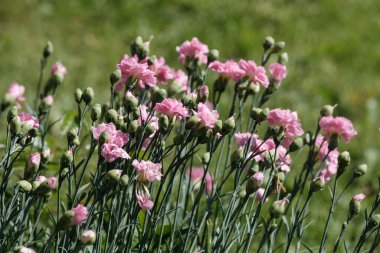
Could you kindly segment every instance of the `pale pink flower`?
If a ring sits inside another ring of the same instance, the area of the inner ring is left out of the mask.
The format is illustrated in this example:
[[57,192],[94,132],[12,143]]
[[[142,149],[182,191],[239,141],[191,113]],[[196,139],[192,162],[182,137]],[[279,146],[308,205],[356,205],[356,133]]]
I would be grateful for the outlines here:
[[161,175],[162,177],[161,171],[162,165],[159,163],[154,163],[150,161],[143,161],[133,160],[132,165],[136,171],[138,175],[138,179],[142,182],[150,181],[151,182],[158,180],[157,181],[161,180]]
[[33,249],[25,247],[21,247],[17,252],[18,253],[38,253]]
[[104,143],[102,147],[101,154],[105,159],[108,162],[112,162],[117,159],[120,158],[126,159],[130,159],[130,157],[128,153],[123,149],[117,145],[112,143],[111,144],[107,143]]
[[201,98],[208,96],[209,92],[209,89],[207,85],[204,85],[200,87],[198,91],[200,99]]
[[149,192],[145,185],[139,184],[136,190],[136,198],[141,209],[142,208],[144,210],[150,210],[152,209],[154,205],[153,201],[151,201]]
[[157,103],[155,106],[155,110],[160,113],[172,118],[180,119],[185,117],[188,116],[188,110],[184,107],[182,103],[175,99],[169,98],[165,98],[161,103]]
[[46,180],[48,179],[44,176],[40,176],[42,175],[36,177],[36,181],[40,182],[41,183],[48,181]]
[[246,145],[252,137],[252,134],[249,132],[245,132],[247,133],[235,133],[234,135],[236,142],[239,147],[242,147]]
[[278,146],[276,151],[278,158],[276,162],[276,165],[280,166],[280,170],[284,172],[290,172],[290,166],[292,162],[291,156],[287,154],[287,152],[286,148],[281,145],[279,146]]
[[54,97],[51,95],[46,96],[44,99],[43,97],[43,101],[46,105],[51,106],[53,105],[54,101]]
[[34,166],[38,167],[40,165],[41,159],[41,154],[39,152],[35,152],[31,154],[28,159],[28,167],[32,167]]
[[154,132],[150,137],[152,137],[154,136],[156,131],[159,129],[158,124],[158,118],[154,116],[150,115],[148,115],[152,113],[148,113],[146,105],[141,105],[139,106],[140,112],[140,117],[137,119],[139,127],[140,125],[141,127],[144,121],[144,124],[150,123],[153,127],[155,131]]
[[46,147],[45,147],[42,152],[42,156],[46,158],[49,158],[51,153],[50,149]]
[[[205,174],[205,170],[203,168],[199,167],[194,167],[186,170],[185,174],[189,177],[191,182],[198,188],[199,188]],[[212,193],[213,185],[213,181],[211,176],[209,172],[208,171],[205,177],[205,189],[207,194],[211,194]]]
[[265,155],[267,151],[275,149],[276,146],[273,140],[272,139],[268,139],[265,141],[262,140],[257,137],[259,136],[255,134],[252,136],[251,151],[254,152],[254,158],[256,162],[264,160]]
[[107,132],[108,136],[107,137],[107,143],[116,145],[120,148],[124,146],[128,141],[129,139],[129,135],[121,131],[116,129],[116,126],[112,123],[102,123],[95,127],[91,127],[91,129],[94,139],[99,140],[99,138],[102,134],[103,132]]
[[85,245],[92,244],[96,239],[96,233],[94,231],[90,230],[85,230],[87,231],[83,231],[80,237],[80,239],[81,243]]
[[186,62],[186,58],[199,60],[204,64],[208,63],[207,62],[207,54],[209,51],[208,46],[202,43],[196,38],[192,38],[192,40],[190,41],[186,41],[181,45],[177,47],[176,46],[176,50],[179,54],[179,60],[184,63]]
[[331,151],[329,151],[328,146],[328,141],[325,140],[323,136],[319,135],[318,135],[315,142],[315,146],[319,148],[318,155],[319,160],[324,163],[321,171],[320,176],[326,182],[330,180],[332,176],[336,174],[337,173],[338,165],[338,161],[339,153],[337,149],[335,149]]
[[132,79],[138,82],[140,88],[145,88],[145,84],[151,87],[156,87],[157,79],[154,72],[148,68],[148,64],[144,62],[140,63],[136,57],[129,57],[128,55],[124,55],[117,66],[120,70],[122,74],[121,78],[117,84],[116,83],[115,89],[117,92],[121,90],[123,86],[128,79]]
[[269,70],[272,76],[275,81],[280,82],[284,80],[286,78],[287,74],[287,70],[286,66],[283,65],[278,63],[274,63],[269,66]]
[[48,178],[44,176],[37,176],[35,180],[41,183],[42,183],[46,182],[51,189],[56,189],[58,184],[58,181],[56,177],[50,177]]
[[16,104],[18,108],[21,108],[21,106],[19,102],[21,102],[25,101],[24,92],[25,94],[25,87],[15,82],[13,82],[9,87],[7,92],[5,95],[5,99],[8,101]]
[[180,69],[174,72],[173,73],[173,83],[174,85],[178,85],[180,87],[180,91],[190,92],[190,87],[188,87],[188,76]]
[[261,185],[262,184],[264,180],[264,176],[263,172],[259,171],[257,172],[255,172],[251,178],[254,183],[258,185]]
[[352,197],[354,198],[351,198],[355,201],[362,202],[366,196],[362,193],[361,193],[359,194],[358,194]]
[[344,140],[347,144],[357,133],[353,126],[352,122],[348,119],[343,117],[339,117],[327,116],[326,117],[322,117],[319,122],[319,125],[323,132],[326,138],[330,138],[331,135],[336,134],[344,139]]
[[209,108],[203,103],[199,103],[197,107],[197,112],[193,110],[194,115],[198,117],[201,121],[201,125],[206,128],[210,129],[214,128],[215,124],[219,117],[219,115],[217,111],[216,110],[212,110]]
[[70,221],[70,226],[76,225],[80,225],[81,224],[86,220],[88,215],[88,211],[86,207],[81,204],[78,204],[78,205],[70,210],[73,211],[74,215],[72,218],[71,223]]
[[264,195],[265,189],[263,188],[259,188],[256,192],[256,199],[257,201],[261,201]]
[[224,78],[235,81],[235,82],[239,81],[243,76],[244,78],[245,71],[240,68],[239,64],[232,60],[228,60],[224,63],[221,62],[216,60],[209,64],[209,68],[217,73]]
[[152,65],[148,66],[150,67],[148,68],[156,73],[157,81],[159,83],[163,84],[167,84],[168,81],[174,78],[174,74],[172,69],[167,65],[165,64],[165,60],[162,56],[154,61]]
[[239,67],[245,72],[244,75],[248,77],[251,82],[260,84],[264,87],[267,88],[269,84],[269,80],[266,74],[265,68],[261,66],[257,66],[255,62],[254,61],[250,61],[240,60],[239,63]]
[[60,62],[56,62],[56,63],[52,65],[51,70],[51,74],[54,75],[59,74],[63,76],[65,76],[67,73],[66,67],[61,63]]
[[293,112],[289,110],[281,109],[277,108],[270,111],[267,118],[269,125],[274,126],[282,126],[285,132],[285,141],[281,144],[287,147],[290,145],[293,140],[294,137],[302,135],[304,132],[302,128],[296,112]]
[[39,122],[37,118],[27,113],[23,112],[21,112],[20,114],[19,112],[19,117],[22,123],[26,123],[27,124],[32,128],[38,128],[39,126]]

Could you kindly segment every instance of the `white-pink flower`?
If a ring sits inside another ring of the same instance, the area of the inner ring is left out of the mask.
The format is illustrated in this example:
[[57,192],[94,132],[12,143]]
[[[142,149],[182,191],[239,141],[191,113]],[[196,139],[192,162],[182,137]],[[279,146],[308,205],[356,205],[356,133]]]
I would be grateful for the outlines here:
[[362,202],[366,196],[362,193],[361,193],[359,194],[358,194],[352,197],[354,198],[351,198],[355,201]]
[[188,110],[184,107],[182,103],[175,99],[169,98],[165,98],[161,103],[157,103],[155,106],[155,110],[160,113],[165,115],[171,118],[174,118],[179,119],[184,118],[188,116]]
[[199,41],[198,38],[193,37],[191,41],[186,41],[181,45],[177,47],[176,46],[176,50],[179,54],[179,60],[184,63],[186,62],[186,58],[199,60],[204,64],[208,63],[207,62],[207,54],[209,51],[208,46]]
[[174,78],[174,74],[173,71],[169,66],[165,64],[165,60],[162,56],[154,61],[152,65],[148,66],[150,67],[148,68],[156,73],[157,82],[161,84],[167,84],[168,81]]
[[30,128],[38,128],[39,126],[39,122],[37,118],[27,113],[23,112],[21,112],[20,114],[19,112],[19,117],[22,123],[28,124]]
[[102,123],[95,127],[91,127],[91,129],[94,139],[99,140],[99,137],[104,133],[102,132],[107,132],[108,136],[107,135],[107,140],[106,142],[110,144],[114,144],[121,148],[122,147],[127,143],[129,139],[129,135],[121,131],[116,129],[116,126],[112,123]]
[[239,66],[244,72],[244,76],[247,76],[251,82],[260,84],[264,87],[267,88],[269,84],[269,80],[266,74],[265,68],[261,66],[257,66],[255,62],[254,61],[250,61],[240,60],[239,62]]
[[41,154],[39,152],[35,152],[31,154],[28,159],[28,167],[35,167],[33,166],[38,167],[40,165],[41,159]]
[[136,191],[136,198],[139,205],[141,209],[146,210],[150,210],[153,208],[154,204],[152,200],[150,198],[150,194],[148,190],[145,185],[141,184],[138,184]]
[[186,170],[185,174],[189,177],[194,186],[197,186],[194,188],[199,188],[201,183],[203,179],[204,176],[205,178],[205,190],[207,194],[211,194],[213,189],[213,181],[211,176],[209,172],[208,171],[205,177],[205,171],[203,168],[199,167],[194,167]]
[[88,215],[88,211],[86,207],[81,204],[78,204],[77,206],[71,209],[71,210],[74,214],[69,225],[71,226],[83,224],[82,223],[87,219]]
[[219,113],[215,110],[211,110],[207,105],[203,103],[199,103],[197,107],[197,111],[195,111],[193,110],[194,115],[198,117],[201,121],[201,125],[206,128],[210,129],[214,128],[215,124],[219,117]]
[[104,157],[107,162],[112,162],[119,158],[126,159],[130,159],[130,157],[128,153],[123,149],[117,145],[112,143],[111,144],[107,143],[106,143],[102,145],[101,155]]
[[9,87],[7,92],[5,95],[5,99],[10,102],[12,103],[16,103],[16,104],[18,108],[21,108],[21,106],[19,102],[21,102],[25,101],[24,92],[25,94],[25,87],[15,82],[13,82]]
[[42,99],[45,104],[49,106],[52,106],[54,102],[54,97],[51,95],[49,95],[47,96]]
[[280,82],[284,80],[286,78],[287,74],[287,70],[286,66],[283,65],[278,63],[274,63],[269,66],[269,70],[272,76],[275,81]]
[[238,63],[232,60],[228,60],[224,63],[221,62],[216,60],[209,64],[209,69],[210,69],[217,73],[224,78],[235,81],[236,82],[240,80],[245,74],[244,70],[241,69]]
[[319,125],[323,133],[326,138],[330,138],[331,135],[336,134],[344,139],[344,140],[347,144],[357,133],[353,126],[352,122],[348,119],[343,117],[339,117],[327,116],[326,117],[322,117],[319,122]]
[[188,87],[188,76],[180,69],[174,72],[173,73],[173,84],[178,86],[180,91],[191,92],[190,89],[190,87]]
[[58,74],[64,76],[67,74],[67,70],[65,66],[61,63],[60,62],[56,62],[56,63],[52,65],[51,69],[51,73],[52,75],[56,75]]
[[252,137],[252,134],[249,132],[245,132],[247,133],[235,133],[234,135],[236,142],[239,147],[242,147],[246,145]]
[[18,253],[38,253],[33,249],[25,247],[21,247],[17,252]]
[[159,163],[154,163],[150,161],[145,161],[143,160],[139,162],[138,160],[133,160],[132,165],[136,171],[138,175],[138,179],[142,182],[150,181],[151,182],[158,180],[157,181],[161,180],[161,175],[162,177],[161,171],[162,165]]

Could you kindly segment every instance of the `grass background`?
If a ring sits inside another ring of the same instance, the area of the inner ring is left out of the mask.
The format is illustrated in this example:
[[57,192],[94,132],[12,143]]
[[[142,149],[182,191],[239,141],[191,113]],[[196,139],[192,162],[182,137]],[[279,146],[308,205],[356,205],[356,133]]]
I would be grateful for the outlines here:
[[[33,86],[37,83],[40,53],[47,40],[51,40],[55,48],[53,59],[62,61],[69,72],[60,90],[55,107],[61,115],[72,110],[74,105],[72,95],[75,87],[93,86],[97,101],[105,101],[108,97],[108,77],[122,54],[129,53],[129,43],[135,36],[140,35],[147,39],[152,35],[151,52],[159,56],[165,56],[170,66],[180,67],[174,47],[195,36],[213,48],[220,49],[221,59],[236,58],[260,59],[262,38],[271,34],[275,39],[286,41],[286,50],[289,55],[288,78],[269,105],[297,110],[305,130],[314,128],[319,110],[323,104],[338,104],[338,114],[351,118],[359,133],[348,148],[352,155],[354,165],[364,161],[369,164],[369,173],[360,183],[352,194],[363,191],[371,195],[375,189],[378,172],[380,143],[379,139],[380,53],[380,6],[376,1],[338,0],[304,1],[300,0],[289,1],[209,0],[158,0],[120,1],[91,0],[76,1],[0,0],[0,94],[4,93],[10,83],[14,80],[27,86],[29,100],[34,96]],[[340,218],[332,226],[334,230],[339,228],[346,212],[343,204]],[[318,231],[307,236],[311,239],[320,239]]]

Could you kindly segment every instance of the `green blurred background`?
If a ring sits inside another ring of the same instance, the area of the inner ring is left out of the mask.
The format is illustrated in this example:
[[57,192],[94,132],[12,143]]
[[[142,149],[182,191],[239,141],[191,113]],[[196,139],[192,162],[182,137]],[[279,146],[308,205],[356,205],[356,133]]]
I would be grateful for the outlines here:
[[[76,1],[0,0],[0,91],[2,95],[13,80],[25,85],[30,91],[37,82],[40,56],[46,41],[51,39],[55,48],[53,59],[62,61],[69,71],[57,98],[60,102],[55,105],[56,110],[63,114],[73,109],[74,103],[72,96],[75,87],[84,88],[91,85],[97,94],[96,101],[105,101],[108,97],[108,78],[122,54],[129,53],[129,42],[139,34],[148,39],[152,34],[151,53],[165,57],[171,66],[180,67],[174,47],[195,36],[212,48],[219,48],[222,60],[245,58],[259,61],[262,51],[261,44],[264,37],[271,34],[276,40],[286,40],[286,50],[289,54],[288,77],[269,105],[297,110],[305,130],[314,128],[320,108],[325,104],[338,104],[338,113],[351,119],[359,133],[348,148],[352,155],[355,164],[365,161],[369,164],[370,174],[361,180],[361,188],[355,189],[370,194],[375,184],[378,173],[380,141],[379,136],[380,56],[380,6],[376,1],[338,0],[305,1],[297,0],[289,1],[207,0],[164,0],[114,1],[96,0]],[[27,95],[30,100],[34,95],[34,90]]]

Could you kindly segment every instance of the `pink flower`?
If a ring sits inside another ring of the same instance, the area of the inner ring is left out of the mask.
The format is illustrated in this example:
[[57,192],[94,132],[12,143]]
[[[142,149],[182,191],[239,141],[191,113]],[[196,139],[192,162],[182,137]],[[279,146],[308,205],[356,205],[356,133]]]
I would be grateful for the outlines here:
[[44,97],[42,101],[47,105],[50,106],[52,106],[54,102],[54,97],[51,95],[46,96],[45,99]]
[[[190,181],[197,187],[195,188],[199,188],[204,176],[205,172],[205,171],[203,168],[199,167],[194,167],[191,169],[187,169],[185,173],[190,179]],[[205,177],[205,189],[207,194],[211,194],[212,193],[213,185],[213,181],[211,176],[209,172],[208,171]]]
[[249,141],[252,137],[252,134],[249,132],[245,132],[247,133],[235,133],[235,139],[238,146],[241,147],[245,146]]
[[174,74],[172,69],[167,65],[165,63],[165,59],[162,57],[159,58],[153,62],[153,64],[149,66],[149,69],[155,72],[156,74],[157,79],[158,83],[165,84],[170,80],[174,78]]
[[129,57],[128,55],[124,55],[117,66],[117,68],[121,70],[122,75],[120,80],[115,87],[115,91],[120,91],[125,83],[130,78],[137,81],[140,87],[140,88],[144,88],[145,84],[151,87],[156,87],[157,79],[154,72],[148,69],[148,64],[144,62],[145,63],[139,63],[137,57]]
[[264,195],[265,189],[263,188],[259,188],[256,192],[256,199],[257,201],[261,201]]
[[209,108],[208,108],[206,104],[200,103],[199,103],[197,107],[197,112],[193,111],[194,115],[198,117],[201,121],[201,125],[206,128],[210,129],[214,128],[215,124],[219,117],[219,115],[217,111],[216,110],[212,110]]
[[273,140],[271,139],[264,141],[258,138],[258,135],[255,134],[251,137],[253,137],[251,147],[252,152],[254,152],[254,158],[256,162],[264,160],[265,155],[267,151],[272,150],[274,150],[276,146]]
[[263,172],[259,172],[261,171],[254,173],[254,174],[251,178],[255,184],[260,185],[262,184],[264,180],[264,176]]
[[280,166],[280,170],[284,172],[290,172],[290,166],[292,162],[291,156],[287,154],[287,152],[286,148],[281,145],[277,148],[276,154],[277,153],[278,158],[276,162],[276,165]]
[[245,72],[244,76],[247,76],[251,82],[260,84],[264,87],[267,88],[269,84],[269,80],[266,74],[265,69],[265,68],[261,66],[257,66],[255,62],[254,61],[250,61],[240,60],[239,63],[239,67]]
[[22,247],[16,252],[21,253],[38,253],[33,249],[25,247]]
[[38,128],[39,126],[39,122],[37,118],[27,113],[21,112],[20,114],[19,112],[19,117],[22,123],[28,124],[31,128]]
[[15,82],[13,82],[9,87],[7,92],[5,95],[5,99],[10,102],[12,103],[16,103],[17,107],[20,108],[21,106],[19,102],[21,102],[25,101],[24,92],[25,94],[25,87]]
[[208,63],[207,62],[207,54],[209,51],[208,46],[202,43],[196,38],[192,38],[192,40],[190,41],[186,41],[181,45],[177,47],[176,46],[176,51],[180,54],[179,56],[179,60],[184,63],[186,62],[186,57],[190,58],[191,59],[199,60],[204,64]]
[[[268,116],[267,118],[269,125],[274,126],[280,126],[284,128],[285,133],[285,137],[293,138],[294,137],[302,135],[304,132],[302,128],[296,112],[293,112],[289,110],[281,109],[277,108],[270,111]],[[289,145],[292,141],[286,141]]]
[[269,70],[272,76],[275,81],[280,82],[284,80],[286,78],[287,74],[287,70],[286,66],[282,65],[278,63],[274,63],[269,66]]
[[200,87],[198,91],[199,95],[200,98],[207,97],[209,93],[209,89],[207,85],[204,85]]
[[209,64],[209,68],[214,71],[218,73],[224,78],[235,81],[235,82],[239,81],[243,76],[244,78],[245,71],[240,68],[239,64],[232,60],[228,60],[224,63],[219,62],[221,61],[213,61],[213,62]]
[[319,125],[323,132],[326,138],[330,138],[331,135],[336,134],[344,139],[344,140],[347,144],[357,133],[353,126],[351,121],[343,117],[339,117],[327,116],[326,117],[322,117],[319,122]]
[[115,125],[112,123],[102,123],[95,127],[91,127],[91,129],[94,139],[99,140],[99,138],[102,134],[103,132],[107,132],[108,136],[106,142],[110,144],[114,144],[120,148],[124,146],[128,141],[129,139],[129,135],[121,131],[116,129]]
[[158,112],[163,114],[171,118],[173,118],[180,119],[185,117],[188,116],[188,112],[181,102],[177,101],[176,99],[166,98],[161,103],[157,103],[155,106],[155,110]]
[[77,205],[77,206],[71,209],[71,210],[74,214],[74,215],[70,223],[71,226],[75,225],[79,225],[83,223],[87,218],[88,214],[88,211],[86,207],[80,204]]
[[47,178],[44,176],[37,176],[35,180],[41,183],[42,183],[46,182],[48,186],[52,189],[56,189],[58,184],[58,181],[56,177],[51,177]]
[[328,145],[328,141],[327,141],[320,135],[318,135],[315,143],[316,147],[319,147],[318,156],[319,160],[324,163],[323,167],[320,174],[321,179],[322,179],[326,182],[330,180],[332,176],[336,174],[337,173],[338,165],[338,161],[339,153],[337,149],[335,149],[329,152]]
[[139,106],[140,112],[140,116],[137,120],[140,127],[143,123],[145,124],[149,123],[153,126],[155,131],[154,132],[150,137],[153,137],[155,133],[158,129],[158,118],[154,116],[148,114],[150,114],[147,110],[147,106],[145,105],[141,105]]
[[117,145],[112,143],[111,144],[107,143],[104,143],[102,147],[101,154],[105,159],[108,162],[112,162],[117,159],[120,158],[126,159],[130,159],[130,157],[126,151]]
[[46,158],[49,158],[51,153],[49,148],[45,147],[42,152],[42,156]]
[[51,74],[54,75],[61,74],[59,75],[65,76],[67,73],[66,67],[61,63],[60,62],[56,62],[56,63],[52,65],[51,70]]
[[159,163],[154,163],[150,161],[143,161],[133,160],[132,165],[137,172],[139,180],[142,182],[150,181],[151,182],[158,180],[159,181],[160,180],[162,175],[160,169],[161,171],[162,165]]
[[41,160],[41,156],[39,152],[35,152],[31,154],[28,159],[28,167],[35,167],[33,166],[38,167],[40,164]]
[[352,197],[354,198],[351,198],[355,201],[362,202],[366,196],[362,193],[361,193],[359,194],[358,194]]
[[150,200],[150,195],[148,190],[145,185],[140,184],[137,186],[136,193],[136,198],[141,209],[142,208],[144,210],[150,210],[152,209],[154,205],[153,201]]
[[180,91],[185,91],[190,92],[190,88],[188,86],[188,76],[180,69],[174,72],[173,73],[173,84],[178,86],[180,87]]

